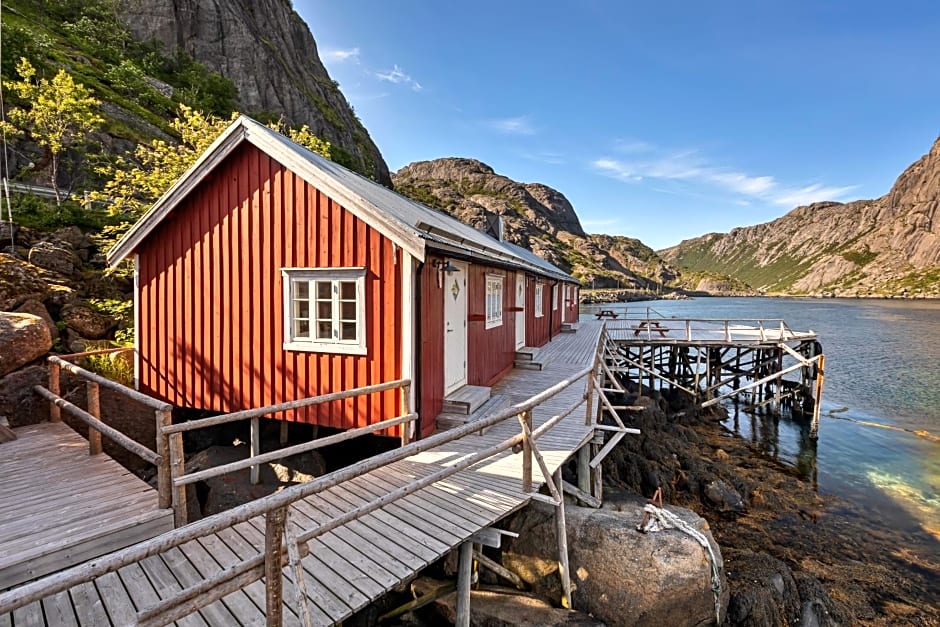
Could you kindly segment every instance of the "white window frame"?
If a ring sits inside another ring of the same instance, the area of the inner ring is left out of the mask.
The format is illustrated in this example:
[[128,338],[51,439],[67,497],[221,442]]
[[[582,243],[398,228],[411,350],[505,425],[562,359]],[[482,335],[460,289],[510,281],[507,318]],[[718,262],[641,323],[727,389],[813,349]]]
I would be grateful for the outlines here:
[[504,275],[492,274],[487,273],[485,276],[485,312],[486,316],[485,325],[485,329],[500,327],[503,323]]
[[[282,268],[283,288],[283,323],[284,339],[283,346],[285,350],[342,354],[367,355],[366,330],[365,267],[345,268]],[[340,297],[339,286],[340,282],[354,282],[356,299],[356,337],[353,341],[340,339]],[[331,282],[331,313],[332,335],[331,339],[318,339],[315,332],[316,324],[317,297],[315,282]],[[294,297],[298,284],[304,282],[308,282],[308,312],[309,320],[308,337],[298,337],[294,335]]]
[[534,300],[534,318],[542,318],[544,314],[543,310],[544,308],[544,296],[543,289],[544,285],[540,282],[536,282],[534,293],[535,293]]
[[559,305],[559,286],[557,283],[552,285],[552,310],[557,312]]

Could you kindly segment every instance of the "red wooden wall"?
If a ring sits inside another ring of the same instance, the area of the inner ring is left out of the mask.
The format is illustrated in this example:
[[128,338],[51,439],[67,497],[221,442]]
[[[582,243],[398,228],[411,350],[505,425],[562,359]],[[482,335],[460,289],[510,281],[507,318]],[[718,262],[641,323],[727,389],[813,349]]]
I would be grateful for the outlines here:
[[542,317],[535,317],[535,307],[536,279],[531,275],[527,277],[526,290],[526,346],[533,347],[540,347],[549,341],[549,329],[551,310],[551,281],[542,278]]
[[[140,389],[178,406],[228,412],[398,379],[401,375],[402,251],[393,249],[392,242],[255,147],[244,143],[220,165],[161,223],[139,248]],[[367,355],[361,356],[283,350],[282,267],[366,267]],[[391,392],[299,410],[275,417],[340,428],[361,426],[400,414],[400,392]]]
[[438,284],[438,272],[433,265],[434,260],[443,260],[439,257],[428,256],[420,273],[420,305],[418,313],[419,318],[420,340],[417,357],[420,367],[420,381],[417,390],[420,400],[420,437],[426,437],[432,433],[436,426],[436,417],[442,412],[444,393],[444,321],[443,286]]
[[[510,310],[514,307],[515,274],[511,272],[477,264],[470,264],[468,280],[468,346],[467,381],[468,385],[490,386],[513,367],[515,352],[515,340],[514,317]],[[485,329],[485,319],[486,273],[503,275],[503,320],[501,325],[489,329]]]
[[579,287],[572,284],[565,284],[562,289],[567,289],[568,297],[567,302],[565,302],[563,321],[570,323],[578,322],[579,312]]

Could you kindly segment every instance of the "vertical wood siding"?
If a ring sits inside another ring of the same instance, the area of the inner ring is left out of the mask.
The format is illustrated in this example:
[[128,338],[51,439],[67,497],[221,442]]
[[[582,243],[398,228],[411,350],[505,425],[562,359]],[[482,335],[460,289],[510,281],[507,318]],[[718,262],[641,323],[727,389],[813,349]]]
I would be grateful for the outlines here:
[[579,290],[578,286],[571,284],[566,284],[566,288],[568,297],[564,310],[564,322],[573,323],[578,321],[579,313]]
[[[228,412],[394,380],[401,377],[402,250],[351,213],[253,146],[244,144],[218,167],[168,216],[140,247],[140,303],[141,389],[177,406]],[[365,267],[367,356],[357,356],[284,350],[282,267]],[[400,414],[400,392],[392,391],[379,395],[294,411],[276,417],[343,429],[369,424]]]
[[526,345],[532,347],[540,347],[549,341],[549,329],[551,310],[551,282],[542,278],[542,317],[535,317],[535,306],[536,282],[535,277],[528,275],[526,285]]
[[[515,277],[513,272],[477,264],[470,264],[468,280],[468,346],[467,381],[468,385],[490,386],[513,367],[515,348],[514,318],[510,311],[514,304]],[[485,307],[487,274],[496,274],[503,277],[503,320],[501,325],[489,329],[485,328],[486,311]]]
[[438,271],[434,269],[433,262],[443,258],[430,256],[426,260],[419,276],[420,290],[419,331],[420,335],[417,358],[420,363],[420,378],[418,390],[420,397],[420,437],[426,437],[435,431],[436,425],[436,418],[442,412],[444,393],[444,317],[443,288],[438,282]]

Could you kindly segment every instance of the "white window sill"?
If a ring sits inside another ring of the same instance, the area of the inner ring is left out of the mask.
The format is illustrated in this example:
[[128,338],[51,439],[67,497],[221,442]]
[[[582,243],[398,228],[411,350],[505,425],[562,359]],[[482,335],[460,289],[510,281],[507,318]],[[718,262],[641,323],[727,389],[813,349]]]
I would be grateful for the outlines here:
[[485,324],[485,329],[488,330],[494,328],[500,327],[503,323],[501,319],[497,321],[487,321]]
[[283,349],[289,351],[357,355],[366,355],[367,351],[366,347],[356,344],[344,344],[320,342],[295,342],[283,342]]

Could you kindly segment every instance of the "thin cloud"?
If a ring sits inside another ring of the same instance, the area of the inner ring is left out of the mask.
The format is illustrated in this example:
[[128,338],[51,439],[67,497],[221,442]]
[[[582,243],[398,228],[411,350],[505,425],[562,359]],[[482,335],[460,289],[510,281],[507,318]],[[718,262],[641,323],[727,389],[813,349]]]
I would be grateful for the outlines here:
[[353,48],[345,49],[332,49],[323,51],[322,55],[325,59],[339,63],[350,61],[359,64],[360,50],[357,46]]
[[528,160],[549,165],[562,165],[567,163],[567,159],[566,156],[560,153],[548,151],[542,151],[538,152],[525,152],[519,153],[520,156]]
[[602,220],[581,220],[582,226],[587,227],[603,227],[615,225],[621,221],[618,219],[604,219]]
[[403,84],[408,86],[414,91],[421,91],[423,88],[419,82],[405,72],[399,65],[395,64],[391,70],[375,72],[374,76],[379,79],[385,81],[395,84]]
[[494,119],[483,121],[484,125],[503,134],[518,135],[536,135],[536,130],[532,125],[528,116],[513,117]]
[[649,152],[655,149],[655,146],[647,142],[641,140],[625,139],[620,139],[615,142],[614,148],[617,152],[624,153],[636,153]]
[[792,187],[781,184],[775,177],[767,175],[756,176],[714,165],[694,150],[667,153],[657,150],[649,144],[644,144],[652,154],[649,159],[617,159],[608,157],[598,158],[590,163],[593,168],[606,176],[630,183],[637,183],[647,179],[687,182],[710,186],[738,195],[771,202],[775,204],[792,206],[816,201],[839,199],[857,186],[827,186],[818,183],[802,187]]

